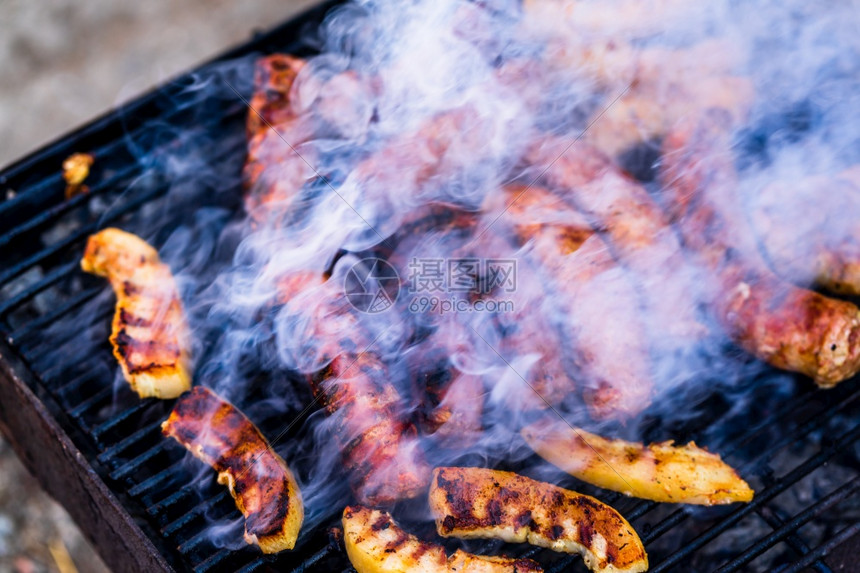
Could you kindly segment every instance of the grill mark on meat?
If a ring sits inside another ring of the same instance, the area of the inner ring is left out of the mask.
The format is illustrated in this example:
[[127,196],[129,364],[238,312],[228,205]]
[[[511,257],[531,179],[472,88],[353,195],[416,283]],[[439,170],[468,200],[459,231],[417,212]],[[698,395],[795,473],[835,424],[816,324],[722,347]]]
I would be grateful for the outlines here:
[[[647,566],[647,556],[635,532],[617,512],[597,500],[507,472],[474,468],[436,468],[431,486],[430,503],[440,535],[470,538],[475,537],[497,537],[510,541],[526,541],[564,551],[586,551],[600,569],[614,563],[624,570],[643,571]],[[564,526],[569,520],[576,524],[571,530]]]
[[[276,454],[257,428],[239,410],[204,387],[197,386],[178,400],[168,420],[163,426],[163,433],[175,439],[219,473],[219,483],[232,485],[231,492],[245,518],[246,541],[255,537],[265,551],[269,543],[283,543],[290,518],[294,519],[297,512],[299,516],[293,533],[297,536],[302,510],[298,490],[291,473],[281,458]],[[294,537],[286,543],[290,549],[295,541]]]

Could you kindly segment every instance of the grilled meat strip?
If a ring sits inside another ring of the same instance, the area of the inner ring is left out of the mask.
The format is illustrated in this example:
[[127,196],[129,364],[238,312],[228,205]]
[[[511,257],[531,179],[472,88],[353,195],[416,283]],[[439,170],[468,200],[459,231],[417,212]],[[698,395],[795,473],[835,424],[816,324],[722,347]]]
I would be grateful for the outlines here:
[[[496,271],[488,267],[481,279],[483,284],[481,296],[486,299],[512,303],[514,307],[493,314],[493,322],[501,337],[497,347],[492,349],[500,355],[503,371],[513,370],[515,374],[511,378],[518,392],[505,391],[508,406],[516,411],[529,410],[542,410],[560,404],[577,390],[573,361],[566,359],[560,330],[550,317],[556,316],[555,304],[546,298],[546,284],[542,279],[538,264],[529,257],[520,256],[518,246],[512,246],[493,225],[484,225],[478,231],[478,235],[457,255],[488,261],[505,262],[506,266],[497,265]],[[482,333],[479,344],[490,344],[489,338]],[[512,273],[512,277],[505,278],[504,273]]]
[[[405,356],[413,399],[416,404],[420,431],[445,447],[461,448],[475,442],[481,435],[485,388],[482,376],[463,371],[454,364],[459,357],[468,357],[474,354],[474,341],[468,326],[459,314],[442,316],[426,308],[427,312],[412,315],[423,328],[432,329],[427,337],[411,348]],[[430,203],[410,212],[390,242],[396,246],[388,255],[388,260],[397,270],[404,283],[401,288],[416,290],[416,297],[405,302],[406,306],[424,297],[438,296],[438,291],[420,282],[434,277],[423,276],[419,261],[430,259],[440,261],[449,257],[467,240],[477,221],[475,214],[464,211],[453,205],[438,203]],[[408,316],[407,309],[403,308],[402,315]]]
[[300,272],[281,281],[280,299],[287,300],[287,312],[308,318],[312,330],[308,334],[308,351],[320,356],[322,369],[309,377],[313,391],[321,400],[333,422],[332,437],[339,445],[345,466],[350,475],[350,484],[356,497],[361,503],[376,506],[389,505],[399,500],[418,496],[428,483],[430,469],[425,460],[414,425],[404,417],[401,397],[390,379],[387,366],[373,349],[343,292],[342,285],[334,281],[324,282],[316,275]]
[[718,112],[679,124],[664,142],[664,158],[662,172],[666,207],[676,222],[685,243],[697,256],[703,266],[713,273],[716,283],[711,295],[716,315],[737,343],[751,353],[778,368],[799,372],[811,377],[820,387],[831,387],[857,373],[860,368],[860,311],[854,304],[828,298],[817,293],[790,285],[773,274],[758,255],[757,245],[747,225],[735,193],[737,187],[728,139]]
[[103,230],[89,238],[81,264],[82,270],[107,278],[116,294],[117,301],[110,340],[126,381],[141,398],[152,397],[168,399],[177,397],[190,387],[191,380],[189,350],[190,344],[182,303],[169,267],[161,262],[155,249],[135,235],[113,228]]
[[282,54],[274,54],[258,60],[255,69],[255,88],[250,102],[246,128],[248,143],[248,155],[244,171],[244,183],[248,191],[246,195],[246,210],[255,222],[263,221],[274,213],[281,214],[289,210],[304,183],[313,176],[313,172],[302,158],[305,153],[312,154],[307,159],[314,164],[316,157],[307,149],[300,156],[295,148],[313,135],[312,125],[303,119],[293,100],[293,87],[299,73],[306,65],[305,60]]
[[353,71],[347,71],[325,78],[311,72],[304,60],[286,54],[274,54],[259,59],[256,64],[254,92],[250,101],[246,127],[248,142],[248,156],[243,175],[246,189],[246,210],[255,223],[271,222],[277,225],[288,223],[300,216],[318,192],[309,183],[320,175],[316,169],[322,169],[321,153],[312,142],[317,139],[354,139],[363,136],[358,132],[369,123],[371,112],[369,105],[374,87]]
[[543,179],[563,197],[584,213],[593,227],[600,230],[615,255],[632,272],[642,290],[645,306],[643,313],[650,332],[650,339],[659,356],[687,346],[707,332],[696,316],[697,299],[693,295],[695,274],[684,258],[678,238],[662,211],[642,186],[621,172],[608,157],[587,144],[548,139],[532,149],[528,161],[543,172]]
[[674,446],[671,441],[647,446],[616,439],[609,439],[572,427],[559,419],[544,419],[523,428],[521,434],[530,447],[543,458],[568,473],[588,483],[632,496],[661,502],[709,505],[751,501],[754,493],[743,479],[717,455],[700,448],[692,442],[684,446]]
[[581,554],[586,564],[592,571],[611,572],[640,572],[648,569],[647,555],[638,536],[626,520],[612,508],[591,497],[509,472],[478,468],[443,467],[434,470],[429,496],[430,507],[436,521],[437,531],[442,537],[477,538],[497,538],[509,542],[526,542],[556,551]]
[[348,506],[344,511],[342,519],[346,551],[351,563],[358,573],[409,573],[415,571],[430,573],[454,572],[463,573],[522,573],[543,571],[536,563],[528,559],[516,559],[504,557],[490,557],[475,555],[458,550],[450,557],[446,556],[445,548],[438,544],[424,541],[401,529],[387,512],[360,506]]
[[444,446],[461,448],[473,443],[480,437],[482,429],[481,420],[483,410],[485,387],[481,376],[460,371],[452,362],[450,348],[457,342],[442,339],[448,334],[441,334],[437,331],[427,340],[411,349],[407,358],[409,374],[417,404],[419,426],[423,434],[430,436]]
[[[562,326],[569,339],[569,354],[585,399],[594,415],[600,417],[634,415],[650,403],[653,386],[650,358],[643,327],[636,311],[638,296],[624,271],[611,256],[604,241],[592,229],[583,216],[557,197],[540,187],[507,186],[499,196],[504,202],[504,206],[489,209],[491,221],[502,208],[501,220],[510,225],[521,242],[528,245],[530,253],[546,272],[553,287],[559,295],[559,304],[566,319]],[[634,301],[625,306],[618,301]]]
[[351,485],[356,498],[363,503],[376,506],[390,505],[399,500],[417,496],[425,489],[430,470],[425,461],[414,425],[403,417],[400,395],[389,380],[388,370],[380,358],[373,353],[345,349],[332,358],[328,367],[312,382],[316,394],[322,394],[325,407],[334,420],[333,436],[341,448],[344,464],[351,476]]
[[[798,182],[775,183],[757,191],[750,201],[750,218],[757,237],[765,249],[766,255],[776,273],[800,286],[815,284],[837,294],[860,295],[860,242],[858,232],[860,228],[851,214],[857,212],[859,207],[857,199],[860,195],[860,165],[830,176],[824,175],[806,178]],[[809,209],[813,204],[820,216],[809,217]]]
[[273,553],[294,548],[304,516],[303,506],[299,489],[292,473],[282,458],[277,455],[255,425],[237,408],[207,388],[197,386],[178,400],[168,419],[162,426],[163,434],[176,440],[193,454],[218,472],[218,483],[227,486],[245,520],[245,541],[250,544],[257,544],[264,553]]

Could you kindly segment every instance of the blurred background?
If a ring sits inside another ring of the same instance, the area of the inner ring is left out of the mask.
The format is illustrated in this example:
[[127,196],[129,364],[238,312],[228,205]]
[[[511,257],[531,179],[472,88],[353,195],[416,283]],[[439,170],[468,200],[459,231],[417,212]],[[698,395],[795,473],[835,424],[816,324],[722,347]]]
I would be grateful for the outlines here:
[[[249,38],[254,31],[270,28],[315,2],[311,0],[149,0],[142,2],[107,0],[0,0],[0,169],[55,138],[161,82]],[[81,572],[96,573],[107,571],[63,509],[44,494],[17,459],[10,446],[0,438],[0,573]]]

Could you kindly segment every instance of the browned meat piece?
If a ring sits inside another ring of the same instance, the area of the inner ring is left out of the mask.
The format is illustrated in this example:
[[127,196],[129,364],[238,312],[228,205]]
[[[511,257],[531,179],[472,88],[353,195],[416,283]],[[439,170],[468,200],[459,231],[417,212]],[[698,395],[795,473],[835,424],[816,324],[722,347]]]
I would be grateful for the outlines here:
[[559,311],[565,317],[562,326],[570,341],[562,344],[574,365],[583,395],[593,414],[599,417],[632,415],[642,410],[650,403],[653,386],[650,358],[643,327],[637,314],[638,296],[625,273],[608,252],[606,244],[591,228],[583,216],[557,197],[540,187],[507,186],[493,201],[503,200],[489,210],[489,221],[507,204],[507,209],[497,224],[509,224],[521,242],[529,245],[528,251],[546,272],[550,288],[557,294]]
[[528,160],[543,172],[543,177],[559,194],[585,214],[593,227],[601,231],[615,256],[631,271],[641,291],[644,302],[643,317],[648,327],[652,347],[658,356],[688,347],[708,332],[696,317],[697,298],[695,294],[697,281],[692,265],[687,264],[677,236],[662,210],[642,186],[618,170],[609,158],[588,144],[549,139],[532,149]]
[[426,487],[429,471],[420,448],[415,427],[405,419],[399,394],[389,380],[387,368],[376,355],[369,352],[357,354],[353,351],[343,351],[333,357],[329,365],[313,383],[315,392],[324,394],[323,402],[334,422],[332,434],[341,447],[344,464],[350,474],[353,491],[360,502],[378,506],[391,504],[399,500],[417,496]]
[[[650,144],[661,137],[681,118],[715,106],[730,109],[738,122],[746,116],[754,98],[752,83],[750,79],[734,76],[702,77],[694,79],[679,73],[677,78],[671,79],[663,75],[655,75],[652,82],[636,82],[627,93],[610,105],[611,99],[599,110],[604,113],[584,134],[583,139],[614,158],[637,145]],[[617,92],[608,94],[609,98],[618,96],[624,85]],[[666,61],[672,61],[669,53]]]
[[[860,167],[856,166],[831,176],[822,175],[791,182],[773,183],[756,192],[750,199],[751,212],[750,217],[758,239],[762,244],[775,273],[801,286],[816,284],[834,293],[860,296],[860,227],[852,214],[860,211]],[[809,216],[810,209],[815,209],[816,216]]]
[[408,368],[416,401],[420,429],[423,433],[431,436],[444,446],[460,448],[470,445],[478,439],[482,430],[481,416],[483,411],[485,387],[481,376],[460,371],[451,361],[452,354],[458,352],[456,340],[442,339],[446,334],[440,334],[436,331],[429,339],[411,349],[406,361],[415,362]]
[[293,279],[286,278],[280,283],[293,290],[282,294],[282,298],[289,298],[288,307],[290,313],[308,318],[313,330],[307,334],[310,350],[325,367],[310,377],[314,394],[320,397],[332,420],[332,438],[340,445],[344,465],[350,474],[351,486],[357,499],[363,503],[376,506],[391,504],[399,500],[416,496],[426,487],[430,469],[425,462],[414,425],[406,419],[400,395],[390,379],[388,368],[373,349],[343,292],[342,285],[331,282],[319,283],[320,279],[309,273],[297,273]]
[[320,155],[311,141],[317,138],[360,138],[370,121],[373,85],[350,70],[324,78],[312,73],[305,61],[285,54],[275,54],[258,59],[255,72],[255,86],[247,118],[248,156],[244,171],[244,181],[247,191],[245,208],[255,222],[272,221],[278,223],[301,212],[303,205],[312,199],[313,191],[305,192],[306,184],[319,175]]
[[528,559],[476,555],[458,550],[448,558],[444,547],[438,544],[424,541],[402,529],[387,512],[359,506],[348,506],[343,514],[344,541],[348,557],[358,573],[408,573],[412,572],[431,573],[537,573],[543,570],[535,562]]
[[218,483],[227,486],[245,520],[245,541],[258,545],[264,553],[274,553],[294,547],[304,516],[304,511],[299,488],[292,473],[281,457],[277,455],[255,425],[237,408],[210,390],[197,386],[178,400],[168,419],[161,425],[164,435],[175,439],[193,454],[218,472]]
[[373,196],[384,193],[408,206],[435,201],[446,201],[449,193],[464,201],[475,200],[470,194],[481,185],[475,183],[492,170],[486,166],[498,163],[501,156],[513,153],[512,143],[501,135],[493,117],[488,117],[473,106],[462,106],[440,113],[425,120],[414,129],[391,139],[378,151],[356,166],[344,186],[356,189],[356,193]]
[[[498,351],[497,369],[484,377],[484,386],[497,393],[516,411],[527,409],[544,409],[560,402],[576,388],[563,365],[560,355],[562,346],[558,330],[546,318],[543,311],[544,291],[535,271],[526,260],[520,259],[516,261],[517,267],[497,267],[496,271],[485,271],[486,275],[473,277],[481,292],[466,293],[474,303],[481,298],[514,305],[494,314],[493,320],[475,323],[476,315],[468,312],[451,314],[447,322],[441,321],[433,338],[442,342],[448,356],[493,355]],[[418,211],[433,214],[429,216],[412,215],[410,225],[405,225],[397,235],[400,245],[391,260],[401,271],[401,276],[408,276],[407,260],[421,257],[454,260],[512,261],[517,257],[513,247],[490,227],[479,226],[476,215],[449,206],[434,205]],[[480,408],[458,404],[459,414],[467,420],[479,420]],[[462,392],[475,391],[479,388],[477,379],[471,377],[460,383]],[[513,387],[497,388],[512,367],[509,378]],[[503,271],[515,275],[506,279],[500,276]],[[462,373],[452,371],[452,376],[466,376]],[[480,238],[475,235],[477,230],[482,231]],[[497,284],[506,280],[511,284]]]
[[248,156],[244,171],[245,184],[248,191],[246,198],[246,211],[257,221],[263,221],[274,212],[282,213],[288,210],[304,183],[313,177],[314,173],[306,161],[314,165],[317,157],[308,150],[303,150],[300,156],[295,149],[313,134],[312,127],[307,120],[302,118],[301,111],[295,103],[293,89],[298,74],[306,65],[303,60],[285,54],[276,54],[259,59],[255,71],[255,86],[247,118]]
[[511,245],[493,225],[487,225],[487,219],[475,230],[476,236],[459,255],[498,261],[515,261],[516,267],[498,267],[497,273],[511,272],[517,275],[511,280],[492,276],[492,271],[488,271],[483,279],[491,289],[481,296],[486,299],[512,303],[514,307],[494,314],[494,325],[502,334],[497,348],[492,349],[500,355],[506,369],[513,369],[516,375],[510,378],[519,391],[511,392],[509,388],[502,392],[509,407],[516,411],[548,408],[561,404],[563,400],[577,390],[578,373],[575,361],[565,355],[561,331],[556,321],[559,308],[546,297],[547,286],[536,261],[528,256],[520,256],[519,245]]
[[[709,39],[683,48],[649,45],[643,48],[616,32],[606,33],[584,24],[591,13],[606,16],[620,25],[620,17],[642,12],[626,5],[621,10],[607,9],[608,3],[579,2],[566,4],[575,16],[571,18],[558,17],[556,3],[538,0],[533,8],[535,18],[524,18],[525,34],[535,33],[546,47],[540,64],[531,66],[586,79],[595,83],[603,99],[594,109],[587,129],[582,134],[582,139],[613,157],[637,145],[650,143],[662,136],[681,118],[715,106],[730,111],[736,121],[744,120],[753,102],[754,89],[751,79],[737,75],[743,64],[744,54],[738,43],[726,38]],[[521,90],[531,101],[541,97],[529,83],[527,76],[541,73],[525,68]],[[647,3],[649,15],[660,8]],[[634,18],[641,23],[647,18]]]
[[630,525],[617,511],[594,498],[509,472],[478,468],[443,467],[434,469],[429,495],[429,504],[436,522],[437,532],[444,537],[473,538],[495,538],[510,542],[526,542],[556,551],[581,554],[587,566],[593,571],[640,573],[648,568],[647,556],[639,537]]
[[108,278],[117,299],[110,340],[113,347],[113,353],[120,365],[125,379],[140,397],[176,398],[191,386],[190,357],[190,342],[181,300],[169,267],[161,262],[155,249],[135,235],[113,228],[107,228],[89,237],[81,265],[84,271]]
[[665,186],[665,205],[677,223],[685,243],[714,276],[713,311],[737,343],[758,357],[779,368],[799,372],[812,377],[820,387],[830,387],[856,374],[860,366],[860,311],[854,304],[828,298],[786,283],[773,274],[757,255],[757,245],[747,225],[736,196],[736,183],[728,139],[717,113],[679,125],[665,140],[662,176]]

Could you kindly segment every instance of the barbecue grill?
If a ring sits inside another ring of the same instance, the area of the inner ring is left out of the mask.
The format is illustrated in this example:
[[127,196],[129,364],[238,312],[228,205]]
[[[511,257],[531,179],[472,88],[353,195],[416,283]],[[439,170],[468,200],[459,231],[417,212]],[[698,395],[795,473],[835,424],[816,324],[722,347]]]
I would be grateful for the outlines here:
[[[335,529],[343,507],[332,507],[312,532],[303,534],[296,551],[269,557],[241,544],[241,519],[226,489],[215,483],[214,472],[196,472],[180,445],[161,437],[160,428],[173,403],[140,399],[116,381],[117,369],[108,341],[113,298],[104,282],[81,273],[78,264],[87,235],[106,226],[118,226],[140,234],[161,250],[180,252],[182,241],[201,240],[195,233],[218,235],[241,210],[240,174],[245,152],[244,126],[251,68],[227,63],[277,51],[308,55],[320,48],[314,31],[334,1],[314,9],[60,139],[0,172],[0,281],[0,428],[38,481],[67,508],[111,568],[118,571],[327,571],[350,570]],[[856,570],[860,535],[860,388],[854,379],[828,391],[815,390],[808,380],[800,379],[777,396],[762,375],[746,381],[742,390],[752,396],[739,413],[725,396],[711,395],[699,407],[701,414],[677,429],[677,438],[701,440],[714,420],[737,420],[719,451],[757,490],[753,503],[717,508],[688,508],[632,499],[585,485],[558,473],[555,482],[599,498],[619,510],[639,532],[648,550],[653,571],[820,571]],[[90,192],[65,201],[60,165],[73,152],[89,152],[97,158],[89,180]],[[536,558],[551,571],[585,570],[579,558],[488,542],[468,542],[467,547],[485,553],[504,552]],[[241,404],[267,437],[273,438],[302,411],[258,413],[252,406],[266,391],[252,380]],[[203,261],[175,259],[189,273],[212,273],[231,259],[229,236]],[[299,422],[273,446],[306,437]],[[192,162],[179,172],[164,158],[178,154]],[[173,231],[196,215],[202,222],[180,237]],[[224,82],[201,99],[196,85]],[[294,380],[300,397],[310,404],[310,395],[300,380]],[[206,177],[195,178],[195,161],[206,168]],[[211,524],[222,524],[222,533],[213,536]]]

